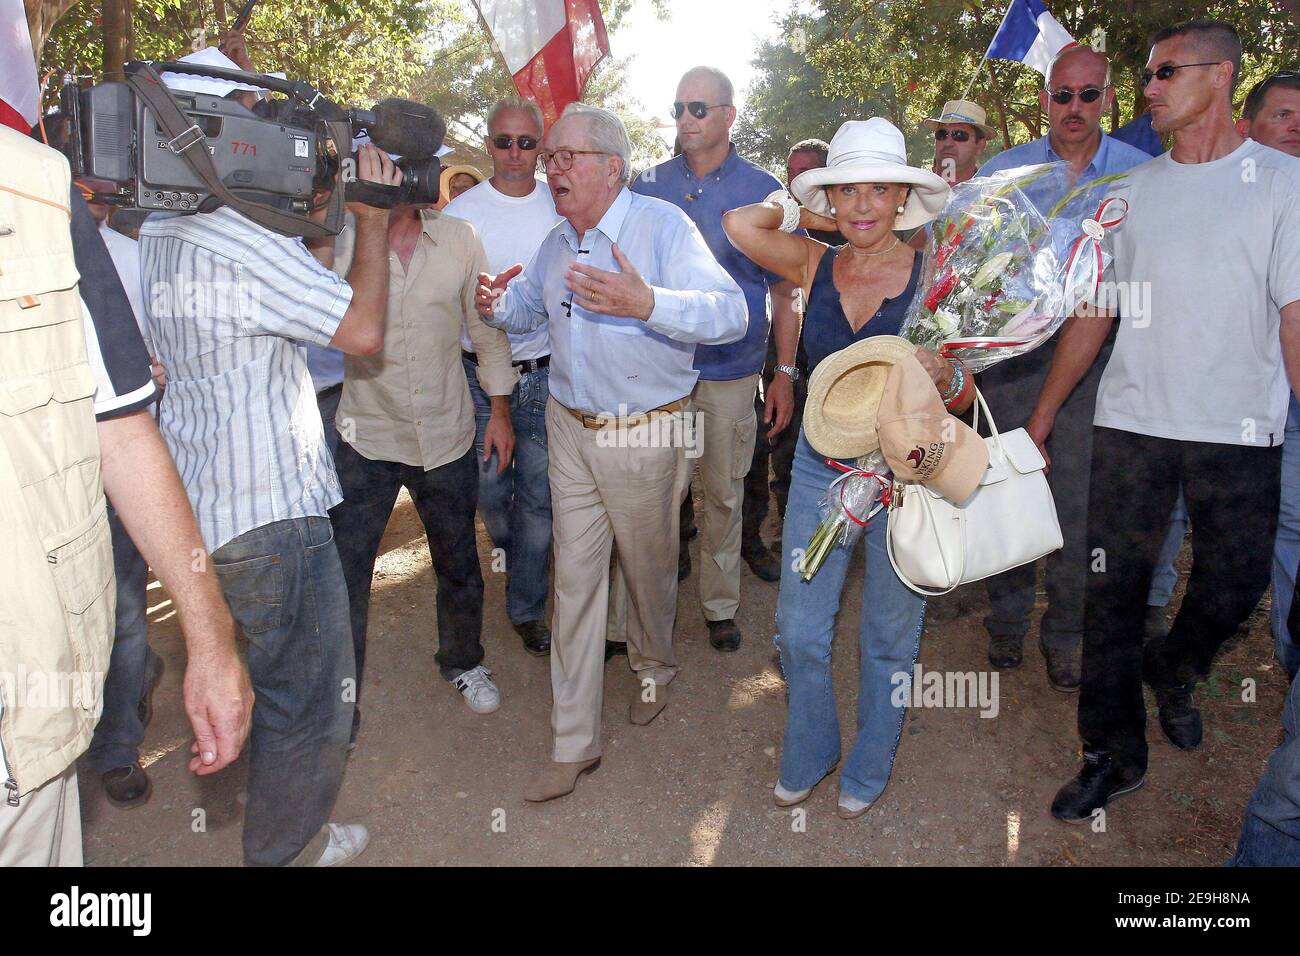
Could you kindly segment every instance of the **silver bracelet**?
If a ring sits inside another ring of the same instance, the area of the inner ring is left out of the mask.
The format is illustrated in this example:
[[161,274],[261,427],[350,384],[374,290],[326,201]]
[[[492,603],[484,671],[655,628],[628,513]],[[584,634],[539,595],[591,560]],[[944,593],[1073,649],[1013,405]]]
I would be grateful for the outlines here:
[[799,225],[801,208],[785,189],[777,189],[766,197],[763,202],[771,202],[780,205],[783,211],[783,218],[779,228],[783,232],[793,232]]

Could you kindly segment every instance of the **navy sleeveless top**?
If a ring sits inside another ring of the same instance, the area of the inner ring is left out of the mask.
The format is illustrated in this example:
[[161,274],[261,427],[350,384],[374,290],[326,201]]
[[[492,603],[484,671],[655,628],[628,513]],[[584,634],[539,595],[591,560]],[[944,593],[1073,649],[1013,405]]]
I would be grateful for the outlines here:
[[829,355],[869,336],[898,334],[917,287],[922,261],[921,254],[915,254],[911,274],[906,288],[896,297],[883,299],[878,311],[855,333],[852,329],[843,311],[839,292],[833,281],[833,264],[841,246],[828,248],[823,254],[811,287],[803,327],[802,340],[808,360],[808,374],[812,374],[818,364]]

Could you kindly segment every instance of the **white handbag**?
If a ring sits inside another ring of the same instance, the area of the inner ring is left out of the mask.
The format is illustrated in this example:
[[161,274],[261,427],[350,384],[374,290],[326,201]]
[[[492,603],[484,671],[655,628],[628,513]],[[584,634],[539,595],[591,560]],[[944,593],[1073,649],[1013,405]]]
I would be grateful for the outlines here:
[[988,419],[990,437],[985,439],[990,463],[975,492],[958,506],[920,483],[893,482],[886,533],[889,558],[900,579],[914,591],[932,596],[949,592],[961,584],[981,580],[1035,560],[1062,547],[1063,540],[1051,491],[1044,473],[1045,461],[1033,440],[1023,428],[1000,434],[982,396],[976,391],[975,426],[978,431],[980,408]]

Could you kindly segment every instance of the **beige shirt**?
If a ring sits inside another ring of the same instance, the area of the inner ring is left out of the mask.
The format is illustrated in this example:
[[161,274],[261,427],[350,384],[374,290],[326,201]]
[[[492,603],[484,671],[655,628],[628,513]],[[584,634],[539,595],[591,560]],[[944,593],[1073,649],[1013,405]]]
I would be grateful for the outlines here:
[[479,361],[479,380],[488,395],[510,395],[518,379],[506,334],[484,324],[473,305],[478,273],[487,271],[485,252],[472,225],[432,210],[421,210],[423,225],[407,271],[396,254],[389,252],[390,282],[383,351],[373,356],[346,356],[344,388],[336,421],[341,437],[367,459],[404,463],[430,470],[462,457],[475,438],[474,409],[461,357],[460,330],[465,324]]

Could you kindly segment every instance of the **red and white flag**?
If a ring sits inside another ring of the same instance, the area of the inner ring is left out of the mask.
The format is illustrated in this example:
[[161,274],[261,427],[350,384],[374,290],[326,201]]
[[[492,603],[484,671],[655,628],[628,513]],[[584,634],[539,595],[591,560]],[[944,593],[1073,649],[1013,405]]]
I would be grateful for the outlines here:
[[0,94],[0,122],[27,135],[38,120],[40,92],[31,38],[22,0],[0,0]]
[[610,51],[607,34],[597,0],[474,0],[493,43],[505,61],[520,95],[536,102],[542,110],[548,129],[568,104],[580,100],[587,80],[597,65]]

